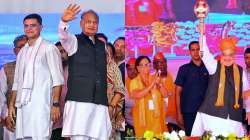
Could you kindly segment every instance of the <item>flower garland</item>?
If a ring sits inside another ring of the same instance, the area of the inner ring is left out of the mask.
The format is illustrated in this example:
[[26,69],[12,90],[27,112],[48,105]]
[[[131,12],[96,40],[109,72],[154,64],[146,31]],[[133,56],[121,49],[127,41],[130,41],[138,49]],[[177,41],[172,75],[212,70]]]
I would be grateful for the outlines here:
[[[250,137],[246,136],[240,138],[236,136],[237,135],[233,133],[227,134],[223,134],[216,136],[212,135],[212,133],[207,131],[200,137],[190,137],[186,136],[184,131],[182,130],[178,131],[180,132],[172,131],[171,133],[167,132],[162,133],[164,134],[159,135],[155,135],[154,132],[150,131],[145,131],[143,138],[140,139],[151,140],[250,140]],[[124,139],[130,140],[134,139],[138,139],[139,138],[132,137],[128,137]]]

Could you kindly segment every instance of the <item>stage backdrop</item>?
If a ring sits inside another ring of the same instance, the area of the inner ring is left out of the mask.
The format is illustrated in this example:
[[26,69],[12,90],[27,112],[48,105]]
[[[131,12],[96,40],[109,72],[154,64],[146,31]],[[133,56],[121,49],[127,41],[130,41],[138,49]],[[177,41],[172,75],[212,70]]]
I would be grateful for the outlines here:
[[[55,43],[58,41],[58,33],[57,33],[59,21],[64,9],[71,3],[75,3],[81,6],[82,11],[90,9],[96,10],[99,15],[100,19],[99,28],[99,32],[105,33],[108,37],[110,42],[114,41],[116,37],[120,36],[124,36],[124,32],[125,14],[124,16],[125,8],[125,0],[1,0],[0,9],[0,68],[5,62],[14,61],[15,57],[12,51],[13,47],[13,41],[16,36],[23,34],[23,26],[22,21],[25,16],[30,13],[38,13],[42,15],[43,21],[43,26],[42,36],[46,39],[51,41]],[[78,15],[78,18],[70,23],[70,31],[75,34],[82,32],[79,26],[80,16]]]
[[[127,58],[132,57],[136,57],[140,55],[146,55],[152,57],[156,52],[161,51],[163,52],[168,60],[168,66],[170,71],[176,76],[179,66],[190,61],[188,45],[191,41],[198,40],[199,34],[197,30],[198,21],[193,11],[195,0],[170,0],[126,0],[126,36]],[[237,61],[244,67],[243,58],[243,53],[245,48],[250,45],[250,0],[207,0],[210,10],[208,15],[205,20],[206,26],[206,34],[210,50],[215,56],[219,54],[218,43],[222,36],[232,36],[236,37],[238,41],[237,48]]]

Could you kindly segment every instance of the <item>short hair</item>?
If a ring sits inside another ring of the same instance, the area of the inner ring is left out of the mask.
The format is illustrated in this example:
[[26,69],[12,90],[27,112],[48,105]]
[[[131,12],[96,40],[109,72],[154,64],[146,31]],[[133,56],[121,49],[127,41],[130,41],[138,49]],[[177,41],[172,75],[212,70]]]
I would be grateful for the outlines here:
[[130,67],[130,64],[126,64],[125,66],[126,68]]
[[137,66],[139,66],[140,62],[144,59],[146,59],[150,62],[148,63],[151,63],[151,61],[149,57],[147,56],[141,55],[143,56],[139,56],[136,60],[135,65],[137,71],[138,71]]
[[115,49],[112,43],[108,42],[106,45],[108,46],[106,47],[111,47],[113,57],[114,55],[115,57]]
[[55,46],[59,47],[57,46],[62,46],[61,42],[59,41],[55,43]]
[[100,37],[105,39],[107,43],[108,41],[108,40],[107,36],[103,33],[97,33],[96,35],[98,39]]
[[16,46],[17,48],[17,43],[20,41],[25,39],[28,40],[27,36],[25,35],[20,35],[16,37],[13,42],[15,48]]
[[250,48],[246,48],[244,52],[244,55],[248,53],[250,53]]
[[191,41],[188,46],[189,50],[191,50],[191,46],[194,44],[199,44],[199,42],[197,41]]
[[125,37],[119,37],[114,41],[113,45],[117,42],[115,41],[121,40],[125,41]]
[[81,19],[83,19],[86,14],[92,14],[96,17],[98,24],[99,22],[99,16],[98,15],[94,10],[90,9],[91,10],[84,11],[81,15]]
[[42,25],[42,19],[40,15],[35,13],[34,13],[27,15],[23,20],[23,24],[25,20],[30,19],[36,19],[39,24]]

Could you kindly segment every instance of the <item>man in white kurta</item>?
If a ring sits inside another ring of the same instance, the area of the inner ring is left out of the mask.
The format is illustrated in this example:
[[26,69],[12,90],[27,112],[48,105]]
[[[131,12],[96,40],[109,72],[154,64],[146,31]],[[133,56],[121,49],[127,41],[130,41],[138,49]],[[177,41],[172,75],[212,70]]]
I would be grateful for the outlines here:
[[[245,131],[242,122],[230,119],[229,113],[226,119],[224,118],[219,117],[207,114],[202,112],[198,112],[194,123],[191,135],[194,136],[200,136],[206,131],[211,131],[213,135],[218,136],[218,135],[222,135],[226,136],[231,133],[233,133],[240,137],[244,136]],[[207,45],[206,40],[206,38],[203,39],[203,44],[204,44],[202,48],[203,50],[203,55],[202,59],[209,73],[209,75],[213,75],[216,73],[217,67],[217,60],[215,60],[213,56],[210,52]],[[245,71],[243,71],[242,76],[242,91],[243,97],[248,91],[249,93],[249,85]],[[244,99],[246,112],[250,112],[250,101],[249,97]],[[226,92],[224,96],[229,96]],[[202,40],[200,38],[200,44]]]
[[28,42],[20,52],[17,57],[17,61],[14,79],[13,89],[13,98],[10,102],[9,112],[8,116],[13,119],[15,117],[14,108],[14,104],[17,110],[16,121],[16,138],[19,139],[42,140],[49,140],[51,135],[52,127],[52,121],[58,120],[60,114],[60,110],[58,106],[61,89],[61,85],[63,85],[64,80],[63,76],[63,72],[61,60],[60,53],[54,44],[47,41],[40,36],[41,26],[41,17],[37,14],[30,14],[24,18],[24,27],[25,32],[28,37]]

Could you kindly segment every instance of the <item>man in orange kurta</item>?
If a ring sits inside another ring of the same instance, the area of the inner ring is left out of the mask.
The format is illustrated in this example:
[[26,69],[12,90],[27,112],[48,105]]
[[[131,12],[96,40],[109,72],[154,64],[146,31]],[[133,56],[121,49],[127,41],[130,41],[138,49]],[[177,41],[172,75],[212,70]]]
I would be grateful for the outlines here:
[[159,52],[154,56],[153,65],[156,72],[161,78],[161,83],[164,87],[166,91],[165,92],[163,95],[164,95],[165,99],[164,98],[165,102],[166,116],[167,120],[165,121],[170,122],[176,124],[177,112],[176,101],[175,88],[173,78],[171,74],[167,70],[167,61],[164,56],[163,53]]

